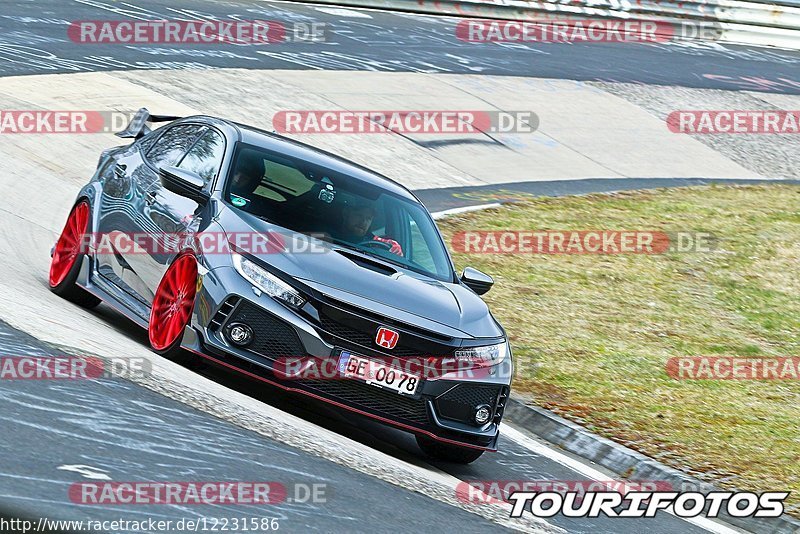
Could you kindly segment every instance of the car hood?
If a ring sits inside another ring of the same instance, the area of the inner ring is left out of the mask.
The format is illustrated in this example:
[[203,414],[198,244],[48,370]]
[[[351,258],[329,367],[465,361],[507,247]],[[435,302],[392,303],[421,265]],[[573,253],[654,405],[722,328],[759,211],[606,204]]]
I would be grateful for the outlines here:
[[[381,268],[379,261],[371,261],[369,256],[359,254],[326,242],[295,234],[242,211],[226,209],[219,222],[227,234],[254,232],[265,234],[280,233],[288,251],[271,251],[257,254],[249,253],[265,263],[328,296],[391,318],[453,337],[470,338],[496,338],[504,335],[503,330],[493,317],[484,301],[472,291],[460,284],[444,282],[394,266],[390,269]],[[310,240],[315,245],[312,252],[290,252],[306,250]]]

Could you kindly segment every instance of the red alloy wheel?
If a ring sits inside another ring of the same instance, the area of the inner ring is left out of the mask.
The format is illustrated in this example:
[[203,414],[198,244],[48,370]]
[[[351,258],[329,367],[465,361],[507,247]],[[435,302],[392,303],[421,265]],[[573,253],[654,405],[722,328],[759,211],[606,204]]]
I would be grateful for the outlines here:
[[72,268],[80,254],[83,237],[87,229],[89,217],[89,204],[85,201],[81,201],[73,209],[68,218],[64,228],[54,248],[49,275],[49,283],[51,287],[55,287],[62,283]]
[[149,323],[149,339],[152,347],[158,351],[170,349],[181,337],[185,328],[188,324],[193,310],[197,286],[198,269],[196,260],[192,254],[184,254],[176,259],[167,270],[159,285],[154,298]]

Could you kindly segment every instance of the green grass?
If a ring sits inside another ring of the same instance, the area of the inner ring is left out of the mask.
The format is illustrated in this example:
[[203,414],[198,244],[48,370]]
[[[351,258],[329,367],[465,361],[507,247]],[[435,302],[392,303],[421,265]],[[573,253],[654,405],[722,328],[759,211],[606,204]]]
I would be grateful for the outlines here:
[[711,253],[669,253],[658,255],[509,255],[453,253],[457,267],[473,266],[495,276],[496,286],[484,297],[509,334],[520,370],[512,388],[542,405],[601,434],[679,468],[687,469],[724,487],[793,492],[786,504],[800,505],[800,381],[677,381],[666,375],[665,364],[669,357],[719,355],[752,357],[800,355],[800,188],[791,186],[713,186],[578,197],[546,198],[453,217],[438,222],[448,242],[459,230],[647,230],[709,232],[717,236],[717,248]]

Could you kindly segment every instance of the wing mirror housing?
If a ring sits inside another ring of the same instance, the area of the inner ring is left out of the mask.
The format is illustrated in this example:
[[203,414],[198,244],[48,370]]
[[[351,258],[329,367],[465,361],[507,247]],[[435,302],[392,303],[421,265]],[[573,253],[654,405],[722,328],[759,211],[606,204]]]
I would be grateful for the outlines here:
[[159,173],[162,186],[166,189],[176,194],[190,199],[202,205],[206,204],[209,200],[210,196],[207,192],[203,190],[205,183],[203,179],[196,173],[175,167],[167,166],[159,169]]
[[488,292],[494,284],[494,281],[492,277],[478,270],[471,267],[466,267],[463,271],[460,278],[461,282],[472,290],[478,295],[482,295]]

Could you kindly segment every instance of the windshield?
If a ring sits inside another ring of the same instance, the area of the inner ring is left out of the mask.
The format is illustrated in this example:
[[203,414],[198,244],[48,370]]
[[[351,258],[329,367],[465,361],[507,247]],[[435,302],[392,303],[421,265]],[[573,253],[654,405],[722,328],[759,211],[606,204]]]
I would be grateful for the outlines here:
[[428,212],[418,203],[395,195],[382,189],[348,176],[254,146],[240,143],[225,186],[224,199],[237,208],[253,214],[292,231],[302,232],[377,257],[385,261],[443,281],[452,281],[452,267],[437,230]]

